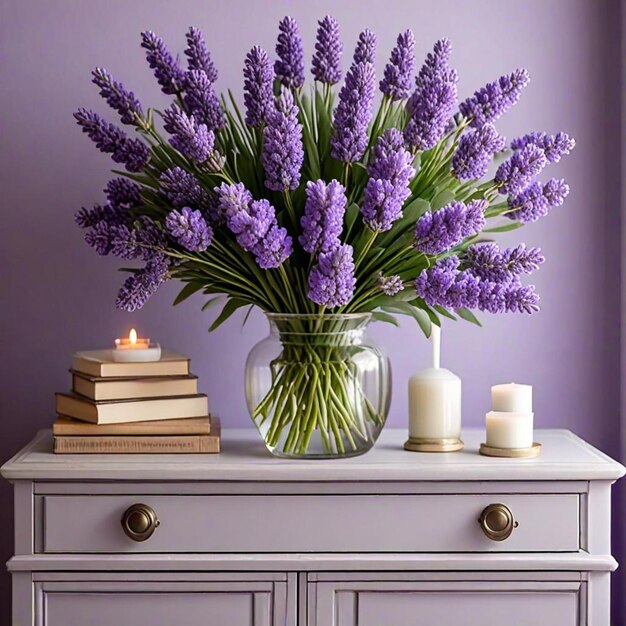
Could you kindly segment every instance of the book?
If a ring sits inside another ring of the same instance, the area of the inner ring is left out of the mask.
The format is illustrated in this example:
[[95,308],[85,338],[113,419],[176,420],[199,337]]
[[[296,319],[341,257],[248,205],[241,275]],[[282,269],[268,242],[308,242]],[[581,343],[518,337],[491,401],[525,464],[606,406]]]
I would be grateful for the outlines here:
[[59,416],[53,424],[53,435],[58,436],[90,436],[113,435],[139,435],[143,436],[152,435],[206,435],[211,434],[211,421],[217,419],[208,417],[184,418],[179,419],[110,424],[95,424],[81,421],[71,418]]
[[96,377],[104,378],[113,377],[183,376],[189,375],[189,358],[179,353],[163,349],[160,361],[138,362],[116,362],[112,360],[112,350],[94,350],[78,352],[73,355],[72,370]]
[[155,398],[140,400],[109,400],[96,402],[75,394],[56,393],[56,414],[98,424],[107,424],[125,422],[132,422],[187,418],[192,417],[204,417],[208,415],[208,402],[205,394],[200,394],[170,398]]
[[212,435],[187,435],[173,436],[169,435],[147,436],[134,435],[130,436],[121,435],[103,436],[55,436],[54,441],[54,452],[58,454],[147,454],[220,453],[220,426],[218,418],[212,418]]
[[72,390],[76,393],[96,401],[106,400],[132,399],[194,395],[198,393],[197,384],[197,377],[193,375],[181,376],[130,378],[111,377],[105,378],[94,377],[78,372],[72,372]]

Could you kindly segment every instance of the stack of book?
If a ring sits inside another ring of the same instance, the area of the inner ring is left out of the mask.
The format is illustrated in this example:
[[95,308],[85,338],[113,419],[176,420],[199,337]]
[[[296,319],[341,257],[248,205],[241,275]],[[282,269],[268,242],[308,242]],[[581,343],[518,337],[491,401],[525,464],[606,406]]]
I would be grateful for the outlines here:
[[75,454],[86,453],[216,453],[220,451],[220,436],[219,419],[209,416],[206,395],[197,392],[197,377],[189,372],[189,359],[181,354],[164,350],[160,360],[147,362],[113,362],[110,350],[78,352],[74,355],[72,365],[72,392],[56,394],[57,418],[53,426],[54,452]]

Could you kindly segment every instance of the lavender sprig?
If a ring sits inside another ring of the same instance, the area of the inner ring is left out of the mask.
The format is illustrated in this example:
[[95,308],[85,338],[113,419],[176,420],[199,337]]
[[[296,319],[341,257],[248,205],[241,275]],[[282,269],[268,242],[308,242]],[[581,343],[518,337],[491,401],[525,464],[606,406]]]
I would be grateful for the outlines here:
[[186,108],[198,122],[206,125],[209,130],[215,132],[225,127],[226,123],[225,115],[218,97],[215,92],[207,75],[203,70],[191,70],[186,73],[185,80],[185,87],[184,104]]
[[345,193],[345,189],[338,181],[334,180],[327,184],[322,180],[307,182],[306,189],[307,197],[304,208],[304,213],[301,219],[302,233],[299,238],[300,243],[305,251],[314,254],[321,252],[325,253],[337,248],[340,244],[339,238],[343,228],[343,222],[347,200]]
[[132,208],[140,206],[142,202],[141,197],[141,187],[136,183],[125,177],[116,177],[108,182],[104,191],[109,202],[114,206],[119,207]]
[[556,179],[554,178],[543,184],[537,181],[534,182],[517,194],[509,196],[507,200],[509,206],[511,210],[506,212],[506,217],[513,220],[518,220],[525,223],[534,222],[547,215],[552,207],[558,206],[562,205],[569,192],[569,187],[563,179]]
[[110,153],[115,162],[124,164],[127,170],[131,172],[140,172],[147,163],[150,155],[148,147],[138,139],[130,139],[123,131],[113,124],[109,123],[99,115],[82,107],[73,115],[82,129],[96,145],[101,152]]
[[401,215],[404,202],[410,195],[409,184],[415,174],[412,164],[413,158],[410,152],[404,148],[403,134],[398,129],[387,129],[378,139],[372,151],[372,156],[368,171],[370,177],[365,188],[361,211],[365,222],[371,230],[388,231]]
[[140,309],[144,306],[149,299],[168,278],[169,266],[169,262],[165,256],[161,255],[147,262],[144,268],[127,278],[119,292],[116,302],[117,308],[130,312]]
[[180,167],[177,166],[164,171],[160,176],[159,181],[160,191],[163,195],[174,207],[181,208],[185,206],[202,210],[206,210],[210,205],[209,195],[205,189],[203,189],[197,179],[190,173]]
[[450,42],[446,40],[440,40],[435,44],[433,52],[429,54],[416,79],[416,88],[407,103],[407,110],[409,114],[409,119],[404,131],[405,142],[412,151],[427,150],[431,148],[440,140],[444,133],[456,105],[458,75],[454,69],[449,68],[448,61],[451,50]]
[[361,159],[367,147],[368,139],[368,126],[372,117],[372,106],[375,89],[375,74],[374,67],[368,63],[359,63],[352,65],[346,76],[345,83],[339,92],[339,103],[335,111],[333,123],[333,134],[331,138],[331,153],[332,157],[345,163],[355,162]]
[[547,160],[543,150],[535,145],[530,144],[517,151],[515,151],[512,156],[501,164],[498,168],[494,177],[494,181],[502,194],[518,194],[531,184],[532,180],[540,173],[547,164]]
[[188,207],[183,207],[181,211],[173,210],[166,216],[165,225],[168,232],[182,247],[191,252],[202,252],[207,249],[211,242],[213,235],[213,230],[205,220],[199,210],[193,210]]
[[436,255],[446,252],[466,239],[479,233],[485,225],[484,211],[487,205],[486,200],[473,200],[466,205],[460,201],[455,201],[434,212],[428,211],[416,221],[414,247],[425,254]]
[[289,16],[285,16],[279,23],[279,33],[275,50],[278,57],[274,64],[274,71],[277,77],[286,88],[293,89],[300,89],[304,83],[304,66],[302,41],[299,35],[299,30],[298,25],[295,19]]
[[387,96],[393,101],[407,99],[410,93],[415,61],[414,53],[415,39],[411,29],[399,34],[397,38],[397,45],[392,50],[389,62],[385,67],[384,76],[379,85],[381,92]]
[[545,260],[539,248],[528,248],[523,244],[502,250],[494,243],[482,243],[473,245],[468,248],[464,259],[470,271],[479,278],[487,281],[510,284],[523,274],[530,274],[537,269]]
[[107,70],[102,68],[95,68],[92,73],[92,82],[99,87],[101,96],[105,99],[110,106],[120,114],[122,123],[136,126],[143,116],[141,104],[132,91],[126,90],[121,82],[115,81]]
[[552,135],[542,132],[534,132],[515,139],[511,143],[512,150],[520,150],[528,145],[534,145],[542,149],[549,163],[558,163],[562,157],[569,154],[575,146],[575,140],[566,133],[562,132]]
[[171,105],[170,109],[166,109],[163,115],[165,130],[172,135],[169,141],[171,145],[189,159],[203,164],[214,153],[214,135],[205,124],[199,123],[175,105]]
[[267,114],[273,107],[273,86],[274,74],[271,62],[266,52],[260,46],[254,46],[247,55],[244,67],[244,101],[246,109],[245,123],[250,127],[260,128],[266,120]]
[[381,274],[377,281],[377,287],[386,295],[391,297],[395,295],[404,289],[404,287],[402,279],[399,275],[385,276]]
[[461,181],[474,180],[480,179],[486,174],[495,153],[503,150],[505,143],[504,137],[500,136],[493,125],[486,123],[479,128],[461,136],[452,161],[452,171],[454,176]]
[[203,71],[211,84],[216,82],[218,77],[218,72],[212,60],[203,35],[201,31],[195,27],[190,27],[186,34],[187,46],[185,50],[185,55],[188,60],[188,66],[189,70]]
[[528,72],[524,69],[518,69],[509,75],[505,75],[481,88],[459,105],[459,110],[467,119],[471,120],[471,125],[476,128],[480,128],[483,124],[495,121],[500,117],[518,101],[523,89],[528,83],[530,79]]
[[341,55],[343,51],[343,45],[341,41],[339,25],[337,21],[332,16],[328,15],[318,22],[318,27],[315,48],[316,51],[312,59],[312,73],[316,81],[332,85],[338,82],[341,77]]
[[264,141],[262,159],[265,175],[265,186],[271,190],[281,192],[296,189],[299,185],[304,155],[302,140],[302,126],[298,121],[298,108],[295,104],[291,91],[285,90],[273,109],[267,113],[267,123],[263,131]]
[[376,56],[377,40],[375,33],[374,33],[368,29],[366,29],[360,33],[358,39],[353,56],[353,63],[369,63],[374,64]]
[[353,248],[346,243],[328,252],[319,254],[317,263],[310,272],[308,282],[308,298],[318,305],[333,308],[347,304],[353,296],[356,283],[354,274],[355,270],[353,259]]
[[142,40],[141,47],[146,49],[146,58],[150,67],[154,70],[154,74],[163,92],[168,95],[174,95],[180,93],[184,86],[185,79],[185,75],[178,63],[171,55],[161,38],[151,31],[145,31],[141,33]]

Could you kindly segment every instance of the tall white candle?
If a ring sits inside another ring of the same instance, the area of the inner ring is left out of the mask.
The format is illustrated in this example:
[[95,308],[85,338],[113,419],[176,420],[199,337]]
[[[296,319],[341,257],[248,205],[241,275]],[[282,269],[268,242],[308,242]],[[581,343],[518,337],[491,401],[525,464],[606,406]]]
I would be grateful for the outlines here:
[[512,384],[500,384],[492,386],[491,390],[492,406],[492,411],[526,413],[530,413],[533,411],[532,402],[532,386],[528,385],[511,383]]
[[420,370],[409,379],[409,437],[414,438],[439,439],[444,438],[459,438],[461,431],[461,379],[448,370],[440,367],[440,328],[433,325],[431,334],[433,367]]
[[491,411],[486,414],[486,430],[487,434],[486,445],[490,447],[510,449],[529,448],[533,445],[533,413],[506,412],[498,411]]

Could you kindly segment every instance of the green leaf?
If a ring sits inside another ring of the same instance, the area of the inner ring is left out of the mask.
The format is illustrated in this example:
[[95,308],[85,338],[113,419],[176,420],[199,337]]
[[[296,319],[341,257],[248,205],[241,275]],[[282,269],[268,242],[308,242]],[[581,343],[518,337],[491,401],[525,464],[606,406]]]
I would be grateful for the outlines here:
[[248,309],[245,315],[244,319],[242,323],[242,328],[245,327],[246,324],[252,312],[255,307],[255,305],[251,304]]
[[345,215],[345,229],[346,233],[345,240],[349,242],[351,233],[357,219],[360,214],[360,210],[358,205],[356,203],[352,203],[346,210]]
[[478,318],[470,310],[465,308],[461,308],[456,310],[457,314],[463,319],[480,327],[483,326],[482,325]]
[[205,286],[201,283],[195,282],[187,282],[181,290],[174,300],[173,305],[175,306],[182,302],[201,289]]
[[511,222],[511,223],[496,227],[485,229],[481,232],[495,233],[506,232],[510,231],[515,230],[524,226],[524,223],[520,222]]
[[400,302],[382,307],[386,312],[397,313],[412,317],[416,320],[422,331],[426,337],[430,337],[433,322],[428,313],[421,308],[406,302]]
[[425,213],[431,209],[431,204],[427,200],[420,198],[414,198],[403,210],[403,217],[410,219],[411,221],[415,221]]
[[441,315],[447,318],[452,320],[457,321],[457,318],[446,309],[440,305],[436,305],[432,308],[436,311]]
[[208,299],[205,303],[201,308],[202,311],[205,311],[209,309],[217,304],[222,300],[223,300],[225,296],[221,295],[217,295]]
[[236,298],[230,298],[227,302],[218,316],[214,321],[209,328],[209,332],[213,332],[215,330],[236,312],[236,310],[250,303]]
[[397,327],[399,326],[399,321],[392,315],[381,311],[377,311],[372,313],[372,319],[383,322],[392,324]]
[[433,211],[439,210],[439,209],[455,200],[455,194],[448,189],[444,189],[437,194],[430,203]]

